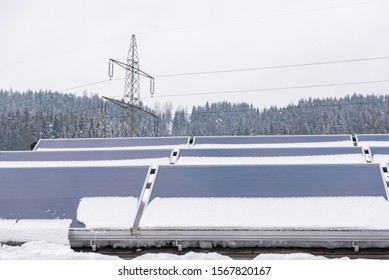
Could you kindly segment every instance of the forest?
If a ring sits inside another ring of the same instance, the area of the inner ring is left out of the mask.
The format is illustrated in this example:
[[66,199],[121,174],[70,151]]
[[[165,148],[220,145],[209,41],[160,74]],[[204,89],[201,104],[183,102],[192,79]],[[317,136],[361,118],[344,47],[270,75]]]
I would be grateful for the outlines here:
[[[327,134],[389,133],[389,95],[365,95],[355,94],[341,98],[309,99],[300,100],[297,104],[291,104],[285,107],[272,107],[264,109],[260,109],[244,102],[237,104],[228,102],[210,103],[193,107],[190,112],[184,109],[172,110],[172,104],[166,104],[155,110],[139,105],[143,109],[151,112],[156,118],[135,108],[125,109],[101,98],[96,94],[79,96],[69,93],[63,93],[48,91],[29,91],[21,92],[9,90],[0,90],[0,150],[29,150],[32,143],[40,139],[65,138],[93,138],[151,136],[208,135],[302,135]],[[135,112],[131,118],[129,111]]]

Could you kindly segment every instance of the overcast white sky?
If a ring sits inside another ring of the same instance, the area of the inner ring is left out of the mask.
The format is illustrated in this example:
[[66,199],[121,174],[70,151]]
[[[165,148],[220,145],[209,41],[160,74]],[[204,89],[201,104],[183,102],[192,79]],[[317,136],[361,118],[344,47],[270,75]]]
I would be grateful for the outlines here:
[[[132,33],[136,35],[141,68],[153,76],[169,74],[262,67],[380,57],[389,57],[389,0],[172,0],[138,0],[0,0],[0,88],[23,91],[27,89],[63,90],[79,94],[85,92],[120,98],[123,94],[124,80],[116,80],[80,87],[82,85],[108,80],[107,70],[109,58],[126,59]],[[227,73],[156,78],[155,97],[149,98],[147,81],[143,79],[141,96],[146,104],[152,106],[170,101],[177,107],[181,106],[190,109],[194,105],[203,105],[207,101],[249,102],[260,108],[272,105],[283,106],[302,98],[315,97],[338,97],[353,93],[370,94],[389,94],[389,82],[355,85],[275,90],[262,90],[246,92],[217,94],[186,95],[196,93],[294,87],[316,85],[389,80],[389,58],[369,61]],[[116,67],[114,79],[124,78],[124,70]]]

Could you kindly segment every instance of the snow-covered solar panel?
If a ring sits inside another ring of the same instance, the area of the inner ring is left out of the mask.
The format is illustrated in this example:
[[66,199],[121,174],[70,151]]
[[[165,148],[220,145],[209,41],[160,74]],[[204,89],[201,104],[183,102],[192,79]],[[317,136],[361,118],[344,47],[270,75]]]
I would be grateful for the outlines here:
[[113,160],[123,160],[140,159],[163,158],[169,159],[172,151],[171,149],[152,149],[148,150],[110,150],[88,151],[58,151],[54,150],[50,151],[18,151],[0,152],[0,162],[3,161],[90,161]]
[[284,145],[288,144],[291,146],[305,145],[306,147],[309,144],[313,146],[326,146],[324,145],[333,146],[353,146],[351,135],[306,135],[286,136],[278,135],[276,136],[198,136],[194,138],[194,142],[195,146],[198,145],[268,145]]
[[373,157],[377,155],[389,155],[389,146],[387,147],[370,147],[370,150],[371,154]]
[[161,198],[213,197],[224,198],[228,197],[253,198],[277,197],[281,198],[290,197],[327,197],[350,196],[382,196],[387,200],[387,196],[382,174],[379,165],[371,164],[362,164],[358,165],[297,165],[219,166],[160,166],[155,181],[150,199]]
[[[71,227],[82,228],[85,226],[77,220],[77,211],[81,199],[92,197],[132,197],[139,199],[149,170],[149,166],[140,166],[136,167],[94,167],[72,168],[0,168],[0,219],[72,219]],[[136,211],[134,211],[133,216],[124,217],[129,220],[135,219]]]
[[334,155],[345,154],[362,154],[361,148],[357,147],[310,147],[306,148],[300,147],[302,148],[237,148],[205,149],[180,149],[179,157],[279,157],[302,156]]
[[373,163],[389,163],[389,146],[387,147],[370,147],[370,151]]
[[139,147],[172,146],[187,145],[189,141],[189,137],[141,137],[137,138],[99,138],[77,139],[41,139],[36,146],[35,150],[46,149],[87,149],[122,148]]
[[389,146],[389,134],[357,134],[356,137],[356,141],[357,139],[358,146]]

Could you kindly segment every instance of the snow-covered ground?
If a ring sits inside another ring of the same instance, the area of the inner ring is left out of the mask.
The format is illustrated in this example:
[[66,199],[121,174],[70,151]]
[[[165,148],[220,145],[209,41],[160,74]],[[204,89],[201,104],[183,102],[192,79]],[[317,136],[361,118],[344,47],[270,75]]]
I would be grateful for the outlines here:
[[19,246],[0,245],[0,260],[112,260],[119,259],[118,257],[108,256],[103,255],[94,253],[78,253],[71,249],[69,245],[64,244],[50,243],[46,241],[31,241]]
[[48,242],[56,243],[61,244],[69,244],[68,236],[69,232],[69,228],[72,221],[69,219],[59,220],[61,219],[45,220],[8,220],[0,219],[0,242],[15,242],[38,241],[44,240]]
[[[31,241],[19,246],[0,245],[0,260],[120,260],[120,258],[115,256],[109,256],[96,253],[74,252],[69,245],[50,243],[46,241]],[[135,260],[233,260],[229,257],[216,253],[201,253],[189,252],[184,255],[168,254],[164,253],[156,254],[145,254],[134,259]],[[261,254],[255,257],[254,260],[326,260],[327,258],[304,253],[293,253],[291,254]],[[349,258],[341,258],[345,260]]]
[[[103,255],[98,253],[75,252],[69,245],[68,234],[71,221],[67,220],[4,220],[0,219],[0,260],[120,260],[119,257]],[[231,258],[217,253],[200,253],[190,252],[184,255],[168,254],[164,253],[156,254],[145,254],[134,259],[136,260],[231,260]],[[261,254],[254,259],[267,259],[271,260],[282,259],[299,259],[303,260],[312,259],[326,259],[323,257],[319,257],[308,254]],[[1,244],[6,242],[13,242],[24,243],[21,245],[13,246]],[[86,217],[89,222],[94,222],[99,223],[94,218]],[[95,204],[95,201],[87,199],[87,203]],[[88,216],[88,211],[82,215]],[[117,200],[109,200],[110,202],[115,201]]]

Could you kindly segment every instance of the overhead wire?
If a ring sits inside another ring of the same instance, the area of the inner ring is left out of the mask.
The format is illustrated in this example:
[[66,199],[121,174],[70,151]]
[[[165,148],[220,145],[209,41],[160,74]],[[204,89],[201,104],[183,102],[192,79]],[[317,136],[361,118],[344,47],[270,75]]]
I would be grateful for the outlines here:
[[[223,94],[238,93],[251,92],[274,91],[282,90],[303,89],[309,88],[328,87],[354,85],[368,84],[377,83],[382,83],[389,82],[389,78],[384,80],[366,81],[347,82],[343,83],[322,84],[312,85],[293,86],[281,87],[266,88],[250,89],[233,90],[219,91],[215,91],[191,93],[168,94],[166,95],[159,95],[152,97],[152,98],[179,97],[177,96],[189,96],[210,95]],[[145,97],[141,100],[151,98],[151,97]]]
[[[281,65],[258,67],[247,68],[231,69],[219,70],[196,72],[176,73],[166,74],[154,75],[154,78],[179,77],[180,76],[203,75],[225,73],[239,72],[248,71],[254,71],[274,69],[289,68],[299,67],[314,66],[335,64],[357,62],[369,61],[382,60],[389,59],[389,56],[379,56],[381,57],[359,58],[344,60],[327,61],[306,63],[292,64]],[[125,80],[123,78],[118,78],[114,79],[106,79],[94,82],[79,85],[59,90],[59,92],[69,91],[70,90],[77,89],[93,85],[104,83],[111,81]]]
[[245,68],[235,69],[217,70],[211,71],[193,72],[183,73],[177,73],[158,75],[154,75],[155,78],[163,78],[168,77],[185,76],[196,75],[217,74],[222,73],[239,72],[248,71],[265,70],[272,69],[289,68],[298,67],[311,66],[324,65],[357,62],[379,60],[389,59],[389,56],[383,56],[381,57],[364,58],[354,59],[343,60],[329,61],[318,62],[306,63],[294,64],[280,65],[260,67]]
[[76,86],[74,86],[72,87],[59,90],[58,91],[58,92],[62,92],[71,90],[85,87],[89,86],[103,83],[108,82],[111,80],[109,79],[106,79],[102,80],[94,82],[89,83]]

